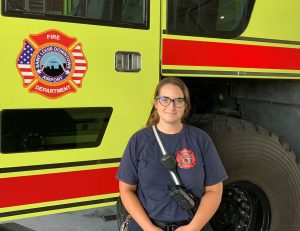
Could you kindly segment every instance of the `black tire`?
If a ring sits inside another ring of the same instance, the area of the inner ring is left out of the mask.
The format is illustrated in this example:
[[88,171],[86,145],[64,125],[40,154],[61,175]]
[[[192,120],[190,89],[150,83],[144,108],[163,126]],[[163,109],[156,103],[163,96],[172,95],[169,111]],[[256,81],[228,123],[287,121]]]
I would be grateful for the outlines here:
[[210,222],[216,231],[232,230],[255,231],[300,231],[300,171],[295,159],[295,154],[290,150],[288,145],[284,143],[275,135],[262,128],[242,120],[222,116],[208,115],[197,115],[192,117],[190,123],[201,128],[209,134],[213,140],[228,174],[229,178],[224,184],[224,189],[222,202],[218,211]]

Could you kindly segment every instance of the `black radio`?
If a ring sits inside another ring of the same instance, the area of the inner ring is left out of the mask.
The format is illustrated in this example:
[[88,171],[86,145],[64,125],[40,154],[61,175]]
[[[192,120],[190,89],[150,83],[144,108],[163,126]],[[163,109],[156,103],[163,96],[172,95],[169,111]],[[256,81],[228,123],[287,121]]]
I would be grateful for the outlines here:
[[194,214],[197,210],[200,202],[198,198],[190,191],[185,189],[183,186],[177,185],[175,186],[173,186],[169,187],[169,194],[172,199],[182,208],[188,210],[192,210]]

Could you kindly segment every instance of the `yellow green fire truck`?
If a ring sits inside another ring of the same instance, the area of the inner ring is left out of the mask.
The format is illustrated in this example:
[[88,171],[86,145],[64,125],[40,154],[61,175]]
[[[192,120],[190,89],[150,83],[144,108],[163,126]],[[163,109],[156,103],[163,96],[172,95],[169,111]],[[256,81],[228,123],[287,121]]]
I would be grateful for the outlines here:
[[153,101],[153,90],[159,79],[169,76],[179,77],[187,84],[191,92],[192,108],[188,122],[205,130],[213,139],[230,178],[224,184],[223,198],[219,209],[210,222],[215,231],[300,231],[300,46],[300,2],[296,0],[279,1],[269,0],[48,0],[1,0],[0,29],[1,33],[0,136],[0,223],[17,219],[111,205],[115,204],[118,193],[118,183],[115,176],[125,145],[133,132],[145,126]]

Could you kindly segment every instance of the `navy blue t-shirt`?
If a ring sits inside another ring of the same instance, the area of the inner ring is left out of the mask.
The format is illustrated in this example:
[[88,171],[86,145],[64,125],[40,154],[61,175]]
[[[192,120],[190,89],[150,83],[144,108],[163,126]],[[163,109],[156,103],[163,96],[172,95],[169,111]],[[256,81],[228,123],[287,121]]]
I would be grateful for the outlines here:
[[[170,197],[168,193],[168,187],[175,186],[167,170],[160,164],[161,151],[151,127],[147,127],[135,133],[130,139],[123,156],[116,177],[120,180],[128,184],[137,185],[137,194],[141,202],[149,217],[159,221],[172,222],[191,219],[193,215],[191,211],[180,208]],[[227,177],[226,173],[211,138],[203,131],[199,128],[184,124],[183,128],[178,134],[167,134],[159,132],[162,140],[168,153],[174,155],[178,165],[177,167],[178,173],[184,186],[192,191],[197,196],[201,198],[204,192],[204,187],[213,185],[225,180]]]

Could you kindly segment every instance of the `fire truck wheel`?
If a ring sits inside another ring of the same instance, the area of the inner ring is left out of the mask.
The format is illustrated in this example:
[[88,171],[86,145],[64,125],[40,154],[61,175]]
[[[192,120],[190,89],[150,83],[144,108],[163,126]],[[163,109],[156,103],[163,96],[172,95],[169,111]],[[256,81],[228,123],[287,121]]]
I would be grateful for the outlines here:
[[287,144],[283,142],[275,135],[262,128],[242,120],[220,116],[210,115],[192,116],[190,123],[203,129],[210,135],[213,140],[228,174],[229,178],[224,184],[224,189],[222,202],[217,212],[210,222],[215,231],[255,231],[260,230],[265,231],[269,230],[274,231],[300,231],[300,169],[295,160],[295,154],[292,152]]

